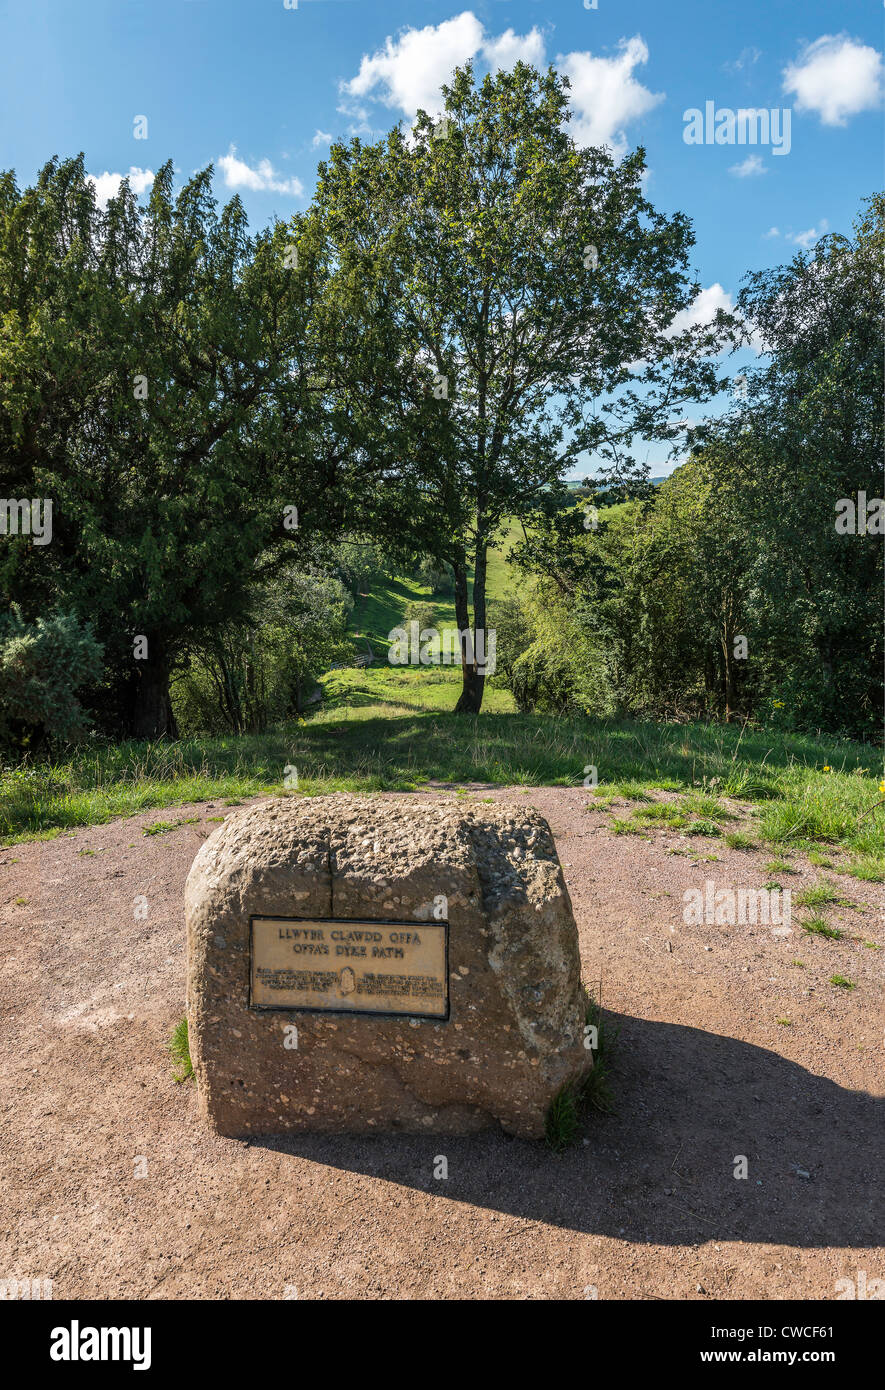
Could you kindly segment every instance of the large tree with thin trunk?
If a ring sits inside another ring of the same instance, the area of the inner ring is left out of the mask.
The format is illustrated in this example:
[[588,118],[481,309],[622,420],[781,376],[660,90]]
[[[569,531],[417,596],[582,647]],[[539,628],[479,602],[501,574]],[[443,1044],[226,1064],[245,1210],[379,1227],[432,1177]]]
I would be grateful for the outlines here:
[[[698,293],[687,266],[693,235],[687,217],[657,213],[643,194],[644,154],[639,149],[618,165],[605,148],[580,148],[569,135],[568,83],[551,69],[543,75],[521,62],[476,84],[470,66],[457,70],[444,92],[445,110],[438,120],[420,111],[411,130],[394,129],[380,144],[336,144],[320,169],[314,214],[328,248],[330,272],[347,285],[356,275],[371,287],[373,322],[384,321],[387,350],[376,369],[401,403],[416,507],[422,507],[422,548],[454,569],[457,622],[463,634],[486,630],[486,555],[511,518],[530,518],[548,487],[594,450],[614,480],[643,481],[643,468],[634,455],[635,440],[668,437],[681,407],[714,391],[717,377],[710,358],[726,325],[722,317],[704,327],[675,319]],[[473,636],[462,638],[463,687],[456,709],[474,713],[481,708],[484,677]],[[473,572],[471,623],[469,577]]]

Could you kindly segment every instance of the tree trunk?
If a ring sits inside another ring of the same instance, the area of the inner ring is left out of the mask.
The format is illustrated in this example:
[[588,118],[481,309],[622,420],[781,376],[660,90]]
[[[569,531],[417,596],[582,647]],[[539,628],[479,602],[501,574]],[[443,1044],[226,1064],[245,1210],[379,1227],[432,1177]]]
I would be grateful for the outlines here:
[[461,636],[462,689],[454,712],[478,714],[481,710],[485,678],[484,668],[480,668],[477,654],[476,631],[482,632],[482,654],[484,663],[488,656],[488,642],[486,628],[486,544],[478,540],[475,555],[473,599],[474,627],[472,641],[466,636],[471,632],[468,603],[466,564],[462,556],[455,565],[455,600],[456,618]]
[[149,634],[148,643],[148,657],[146,661],[137,663],[132,731],[135,737],[152,739],[161,737],[178,738],[178,732],[170,698],[170,665],[159,638]]

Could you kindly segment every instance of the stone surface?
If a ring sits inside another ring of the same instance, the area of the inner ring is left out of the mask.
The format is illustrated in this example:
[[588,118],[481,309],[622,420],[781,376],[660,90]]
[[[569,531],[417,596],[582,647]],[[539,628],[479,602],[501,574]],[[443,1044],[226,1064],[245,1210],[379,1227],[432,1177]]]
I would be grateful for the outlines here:
[[[575,922],[550,831],[544,818],[521,805],[433,806],[338,795],[271,800],[232,814],[206,842],[192,864],[186,887],[190,1043],[202,1114],[218,1133],[239,1136],[307,1131],[464,1133],[497,1124],[516,1136],[541,1138],[550,1101],[563,1085],[585,1074],[592,1056],[583,1046],[584,1005]],[[441,894],[446,899],[449,928],[449,1016],[446,1021],[296,1010],[258,1011],[249,1006],[251,917],[432,921]],[[285,1029],[297,1025],[298,1049],[284,1047]]]

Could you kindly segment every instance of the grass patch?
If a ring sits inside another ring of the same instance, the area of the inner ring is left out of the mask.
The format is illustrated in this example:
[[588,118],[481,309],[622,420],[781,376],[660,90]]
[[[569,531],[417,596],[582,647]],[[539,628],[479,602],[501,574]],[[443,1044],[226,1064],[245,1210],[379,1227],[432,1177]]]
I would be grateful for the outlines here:
[[852,990],[856,988],[856,983],[849,978],[839,974],[829,977],[829,983],[835,986]]
[[645,839],[651,838],[644,831],[642,826],[629,819],[623,818],[613,818],[609,825],[609,829],[615,834],[630,834],[639,836]]
[[632,818],[637,821],[644,822],[662,822],[674,828],[682,828],[686,823],[686,818],[680,807],[676,803],[662,802],[654,802],[639,807],[632,812]]
[[575,1143],[580,1131],[582,1111],[589,1106],[605,1113],[613,1113],[613,1099],[610,1077],[612,1051],[617,1039],[617,1030],[606,1024],[600,1004],[588,993],[585,1014],[585,1042],[593,1056],[593,1068],[581,1081],[568,1083],[554,1096],[547,1113],[545,1127],[546,1143],[556,1152],[560,1152]]
[[831,926],[824,917],[816,916],[805,920],[802,924],[802,930],[811,935],[820,935],[832,940],[839,940],[844,939],[844,932],[839,928]]
[[554,1097],[548,1109],[545,1122],[545,1136],[548,1146],[556,1152],[560,1152],[574,1144],[580,1131],[580,1112],[581,1088],[578,1083],[566,1083]]
[[407,670],[384,667],[330,672],[322,681],[326,704],[302,722],[282,725],[260,734],[112,744],[96,740],[51,759],[0,768],[0,842],[8,844],[175,805],[211,800],[233,806],[257,795],[282,794],[286,765],[298,766],[300,794],[413,790],[432,782],[520,787],[580,785],[588,762],[598,767],[599,785],[591,806],[613,796],[647,804],[651,790],[675,791],[687,800],[683,812],[700,824],[728,819],[719,797],[732,796],[760,800],[760,834],[770,843],[800,849],[826,839],[849,850],[857,862],[880,855],[885,819],[877,791],[878,759],[871,745],[762,730],[741,732],[735,725],[658,723],[515,713],[510,693],[490,682],[486,706],[479,716],[452,714],[460,683],[454,668]]
[[830,869],[834,869],[834,861],[829,857],[820,853],[819,851],[812,849],[808,851],[808,858],[809,862],[817,867],[821,867]]
[[879,857],[873,856],[863,856],[852,861],[845,871],[849,875],[863,881],[879,883],[885,881],[885,865]]
[[766,872],[773,874],[794,874],[798,871],[783,858],[777,858],[767,862],[765,866]]
[[757,848],[756,842],[748,835],[743,832],[730,832],[724,835],[724,843],[731,849],[748,851]]
[[683,797],[681,805],[685,812],[700,819],[708,819],[714,821],[733,820],[737,818],[716,796],[697,793],[691,793]]
[[803,891],[796,895],[795,901],[797,905],[814,907],[843,902],[841,895],[834,885],[822,881],[811,888]]
[[142,833],[146,836],[150,836],[168,833],[175,830],[183,825],[197,823],[199,822],[200,817],[189,817],[191,818],[177,820],[173,822],[165,821],[158,821],[145,828]]
[[174,1078],[177,1083],[182,1083],[193,1078],[193,1070],[189,1048],[188,1018],[183,1017],[175,1026],[166,1046],[174,1065]]
[[698,835],[712,837],[720,836],[721,831],[718,825],[710,819],[700,819],[691,822],[685,828],[685,833],[689,835]]

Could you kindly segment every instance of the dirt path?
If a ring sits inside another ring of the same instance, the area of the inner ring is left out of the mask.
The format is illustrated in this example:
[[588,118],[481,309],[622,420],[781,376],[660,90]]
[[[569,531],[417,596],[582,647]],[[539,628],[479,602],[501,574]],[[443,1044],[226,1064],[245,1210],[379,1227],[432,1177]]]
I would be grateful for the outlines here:
[[[0,1278],[52,1278],[55,1298],[585,1298],[834,1298],[839,1278],[884,1278],[881,951],[801,933],[795,909],[792,936],[775,936],[770,926],[685,926],[682,895],[688,887],[761,887],[768,853],[727,850],[720,842],[653,830],[648,840],[613,834],[579,788],[500,793],[535,806],[551,821],[575,910],[587,983],[602,981],[603,1005],[620,1027],[612,1081],[617,1113],[587,1115],[582,1141],[563,1155],[492,1133],[476,1138],[310,1138],[247,1143],[208,1136],[198,1128],[192,1085],[175,1085],[163,1045],[183,1011],[186,960],[181,893],[191,861],[224,805],[169,809],[0,851],[2,1223]],[[827,910],[851,935],[882,944],[880,887],[827,873],[858,906]],[[799,891],[822,876],[797,857],[802,872],[782,882]],[[144,836],[144,826],[191,819],[168,833]],[[448,1156],[448,1181],[433,1179],[435,1155]],[[748,1157],[748,1179],[733,1177],[737,1155]],[[827,983],[835,972],[857,983],[851,990]],[[137,894],[147,899],[147,919],[133,916]]]

